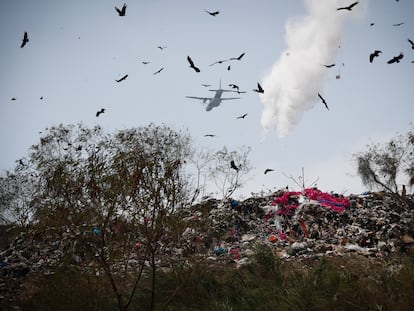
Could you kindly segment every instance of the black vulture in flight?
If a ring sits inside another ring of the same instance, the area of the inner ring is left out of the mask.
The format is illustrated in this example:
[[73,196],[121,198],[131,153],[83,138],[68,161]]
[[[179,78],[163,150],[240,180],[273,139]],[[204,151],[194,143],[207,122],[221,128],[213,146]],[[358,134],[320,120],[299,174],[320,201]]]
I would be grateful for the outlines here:
[[400,61],[404,56],[402,52],[399,55],[394,57],[387,62],[389,64],[396,63],[394,62],[398,63],[400,62]]
[[220,60],[218,61],[217,61],[209,65],[210,66],[214,66],[212,65],[219,64],[223,63],[230,60]]
[[254,89],[252,90],[258,93],[264,93],[264,91],[260,84],[258,82],[257,85],[257,89]]
[[245,113],[242,115],[237,117],[237,119],[243,119],[249,114]]
[[205,13],[206,11],[209,15],[214,16],[218,15],[219,13],[219,11],[212,12],[205,10]]
[[411,39],[407,39],[410,44],[411,44],[411,48],[414,49],[414,43]]
[[128,74],[125,75],[119,79],[118,80],[114,80],[119,83],[120,82],[124,80],[128,77]]
[[165,67],[161,67],[158,71],[154,72],[153,75],[159,74],[164,68]]
[[100,117],[98,116],[106,111],[105,110],[103,107],[102,109],[96,112],[96,117]]
[[229,88],[230,87],[236,90],[236,92],[239,92],[239,86],[235,84],[229,84]]
[[335,64],[330,64],[328,65],[322,65],[325,66],[327,68],[331,68],[335,66]]
[[124,3],[122,8],[120,9],[116,7],[115,8],[115,9],[117,12],[119,16],[124,16],[126,15],[126,11],[127,5]]
[[320,98],[322,102],[325,106],[327,109],[328,110],[329,110],[328,106],[325,100],[320,94],[321,93],[318,93],[318,97]]
[[217,135],[211,134],[205,134],[204,137],[214,137]]
[[24,34],[21,45],[20,44],[20,48],[22,48],[29,42],[28,33],[26,32],[24,32]]
[[189,67],[195,70],[195,72],[200,72],[200,69],[194,65],[194,63],[189,55],[188,57],[187,55],[187,59],[190,65]]
[[231,160],[230,164],[232,169],[236,170],[237,172],[239,169],[236,165],[234,161],[235,160]]
[[358,1],[357,1],[353,3],[348,6],[344,7],[337,8],[338,12],[340,10],[347,10],[351,11],[353,7],[359,3]]
[[229,60],[241,60],[242,58],[245,54],[246,53],[243,53],[237,57],[230,58]]
[[380,52],[381,53],[383,52],[379,50],[375,50],[372,54],[371,52],[369,59],[371,64],[373,62],[374,58],[379,56]]
[[264,174],[266,174],[270,172],[274,171],[274,169],[267,168],[264,172]]

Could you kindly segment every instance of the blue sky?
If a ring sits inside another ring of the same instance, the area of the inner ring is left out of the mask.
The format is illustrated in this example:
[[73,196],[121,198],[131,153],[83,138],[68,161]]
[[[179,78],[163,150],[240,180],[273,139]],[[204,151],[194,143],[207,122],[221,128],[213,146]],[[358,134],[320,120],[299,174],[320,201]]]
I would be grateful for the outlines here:
[[[298,188],[286,175],[297,178],[304,166],[306,182],[311,182],[317,178],[320,190],[353,193],[365,191],[351,161],[352,154],[363,149],[367,143],[380,141],[409,130],[414,114],[414,104],[411,98],[414,72],[414,52],[407,39],[414,39],[413,22],[414,2],[410,0],[361,0],[352,12],[332,10],[332,14],[348,14],[334,61],[337,65],[328,71],[320,91],[329,104],[329,111],[316,99],[300,116],[298,122],[284,138],[279,138],[276,129],[263,130],[261,120],[264,106],[259,95],[251,90],[270,73],[272,67],[287,50],[285,27],[288,21],[299,20],[308,14],[304,0],[226,0],[196,1],[144,0],[127,2],[127,15],[119,18],[113,6],[122,7],[123,1],[95,0],[36,0],[1,0],[0,5],[0,170],[12,169],[15,160],[25,156],[30,146],[39,140],[39,132],[52,125],[82,122],[90,126],[99,124],[109,131],[163,122],[178,129],[188,130],[198,147],[217,150],[225,146],[230,150],[243,146],[251,146],[250,159],[253,169],[243,189],[236,194],[246,196],[251,192],[285,187]],[[211,96],[202,83],[217,87],[221,78],[223,87],[235,82],[245,92],[239,100],[229,101],[207,113],[202,103],[185,96]],[[208,66],[215,61],[236,57],[245,52],[241,61]],[[401,63],[389,65],[386,61],[401,52],[405,53]],[[202,72],[197,73],[188,67],[186,56],[190,56]],[[378,48],[384,52],[370,64],[369,54]],[[28,32],[30,42],[23,48],[19,48],[24,31]],[[108,109],[98,119],[94,114],[101,108]],[[354,1],[335,0],[339,7]],[[221,11],[216,17],[211,16],[204,11]],[[121,83],[114,82],[125,74],[130,76]],[[269,167],[276,171],[263,175],[264,170]],[[212,139],[203,135],[208,133],[217,134]],[[249,114],[243,120],[236,117],[245,113]],[[157,75],[152,74],[162,67],[163,71]],[[162,51],[156,46],[167,46]],[[229,63],[232,70],[225,69]]]

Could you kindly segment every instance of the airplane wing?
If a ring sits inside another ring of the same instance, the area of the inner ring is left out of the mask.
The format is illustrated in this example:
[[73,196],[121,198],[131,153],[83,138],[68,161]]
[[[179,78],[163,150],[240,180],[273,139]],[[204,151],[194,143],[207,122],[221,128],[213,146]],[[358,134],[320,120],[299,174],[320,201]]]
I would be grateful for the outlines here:
[[209,100],[214,99],[210,97],[210,98],[205,97],[201,97],[189,96],[185,96],[188,98],[196,99],[205,100]]
[[188,98],[194,99],[198,99],[203,101],[203,103],[206,103],[207,100],[211,100],[214,98],[209,97],[211,98],[205,97],[201,97],[189,96],[185,96]]
[[219,89],[209,89],[209,91],[218,92],[216,91],[227,92],[236,92],[233,90]]

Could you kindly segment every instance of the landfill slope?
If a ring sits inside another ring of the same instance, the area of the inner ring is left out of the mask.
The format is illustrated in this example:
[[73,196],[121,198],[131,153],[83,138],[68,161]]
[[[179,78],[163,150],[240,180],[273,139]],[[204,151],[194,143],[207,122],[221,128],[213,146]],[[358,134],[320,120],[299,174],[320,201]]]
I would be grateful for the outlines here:
[[[165,257],[181,259],[189,254],[195,254],[213,265],[234,264],[239,267],[252,261],[255,247],[258,243],[268,245],[280,259],[286,261],[311,259],[326,256],[354,256],[358,254],[367,258],[384,258],[405,253],[414,254],[414,198],[411,194],[404,197],[383,192],[370,192],[359,195],[343,196],[324,193],[312,188],[309,192],[287,193],[281,190],[270,195],[253,197],[241,201],[229,199],[225,200],[208,199],[192,206],[187,212],[188,227],[183,230],[182,243],[171,249],[160,249],[165,252]],[[63,260],[68,250],[73,249],[76,242],[75,235],[66,232],[58,237],[47,230],[41,233],[34,230],[24,230],[18,234],[14,240],[0,252],[0,299],[14,299],[22,281],[32,273],[51,274],[56,267],[68,264]],[[74,262],[83,267],[90,267],[98,271],[100,267],[84,261],[78,256]],[[91,227],[72,228],[72,232],[92,231]]]

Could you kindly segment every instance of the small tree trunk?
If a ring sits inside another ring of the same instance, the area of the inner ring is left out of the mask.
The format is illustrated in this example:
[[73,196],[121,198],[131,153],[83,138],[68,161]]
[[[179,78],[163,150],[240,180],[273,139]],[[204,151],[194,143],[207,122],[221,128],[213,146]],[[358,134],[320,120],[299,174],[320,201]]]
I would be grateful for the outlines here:
[[156,275],[155,256],[155,250],[153,250],[151,256],[152,275],[152,280],[151,297],[151,301],[150,310],[153,311],[155,307],[155,291],[156,279]]

